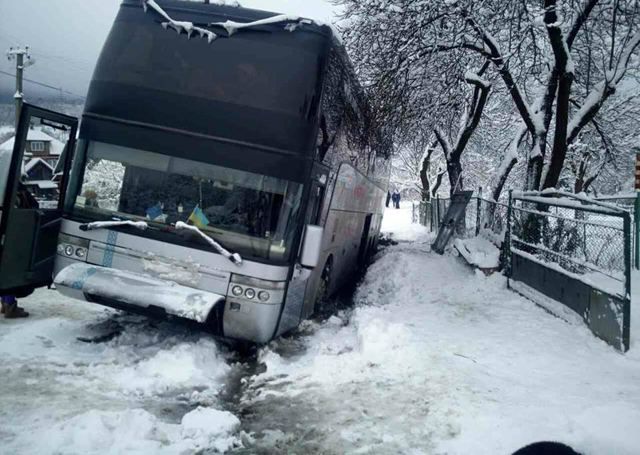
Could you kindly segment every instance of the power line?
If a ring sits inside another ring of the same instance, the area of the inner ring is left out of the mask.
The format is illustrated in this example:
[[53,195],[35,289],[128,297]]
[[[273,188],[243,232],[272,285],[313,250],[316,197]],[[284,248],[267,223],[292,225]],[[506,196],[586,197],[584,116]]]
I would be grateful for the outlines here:
[[[24,81],[46,88],[57,91],[63,93],[75,96],[80,98],[85,99],[85,97],[69,91],[65,90],[60,87],[56,87],[48,84],[33,80],[32,79],[24,78]],[[1,70],[0,69],[0,74],[2,74],[14,78],[15,76],[14,74]]]

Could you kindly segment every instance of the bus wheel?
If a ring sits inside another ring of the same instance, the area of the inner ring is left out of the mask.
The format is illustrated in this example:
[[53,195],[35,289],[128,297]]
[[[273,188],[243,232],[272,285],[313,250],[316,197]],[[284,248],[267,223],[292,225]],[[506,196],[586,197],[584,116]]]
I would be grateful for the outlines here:
[[331,280],[332,264],[331,258],[329,259],[324,266],[317,290],[314,311],[315,316],[321,318],[325,317],[330,309],[329,306],[329,292]]

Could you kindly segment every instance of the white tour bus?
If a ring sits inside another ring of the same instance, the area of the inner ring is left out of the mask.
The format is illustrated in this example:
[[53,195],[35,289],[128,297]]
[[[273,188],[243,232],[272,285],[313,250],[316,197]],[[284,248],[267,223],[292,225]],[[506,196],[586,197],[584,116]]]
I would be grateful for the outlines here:
[[[244,8],[173,0],[157,1],[124,0],[96,66],[79,128],[77,119],[24,104],[13,150],[0,152],[0,294],[26,295],[32,288],[55,283],[56,290],[67,296],[131,312],[194,321],[225,338],[263,343],[292,329],[315,312],[362,266],[377,243],[387,189],[390,148],[372,121],[369,109],[343,47],[330,28],[307,21]],[[20,181],[28,133],[35,128],[67,143],[53,178],[58,187],[52,203],[26,207],[16,205],[18,192],[28,190]]]

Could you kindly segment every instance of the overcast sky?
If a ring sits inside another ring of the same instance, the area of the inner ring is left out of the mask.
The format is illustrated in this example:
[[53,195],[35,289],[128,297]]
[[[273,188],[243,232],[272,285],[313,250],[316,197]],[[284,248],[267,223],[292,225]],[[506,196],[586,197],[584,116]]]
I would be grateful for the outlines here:
[[[0,49],[3,53],[11,47],[29,45],[36,63],[25,70],[25,77],[80,95],[85,95],[96,60],[116,14],[121,0],[0,0]],[[335,8],[326,0],[239,0],[243,6],[309,17],[322,20],[326,22],[332,22]],[[0,92],[14,91],[15,79],[5,74],[0,73]],[[56,93],[51,90],[43,89],[25,81],[25,94],[27,98],[46,93]],[[15,63],[4,58],[0,60],[0,71],[15,74]]]

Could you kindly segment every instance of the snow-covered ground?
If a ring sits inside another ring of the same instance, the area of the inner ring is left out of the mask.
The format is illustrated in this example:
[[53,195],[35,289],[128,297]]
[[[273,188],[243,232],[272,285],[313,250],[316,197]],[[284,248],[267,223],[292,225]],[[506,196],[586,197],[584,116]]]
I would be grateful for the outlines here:
[[[218,395],[229,373],[232,356],[207,337],[165,324],[155,324],[142,318],[118,315],[113,311],[67,299],[52,291],[41,290],[21,302],[33,315],[27,320],[0,320],[0,453],[5,454],[190,453],[205,448],[226,449],[237,442],[238,419],[221,407]],[[95,343],[82,342],[77,339],[115,335],[113,339]]]
[[[52,292],[40,291],[23,302],[34,317],[19,321],[0,320],[0,453],[189,453],[201,449],[247,453],[344,453],[505,454],[536,440],[559,440],[587,454],[635,454],[640,452],[640,331],[632,332],[632,349],[623,356],[596,338],[581,324],[566,323],[507,289],[503,277],[472,273],[457,257],[430,253],[431,234],[410,223],[410,208],[404,208],[387,210],[382,229],[400,243],[382,250],[354,294],[354,305],[323,322],[306,322],[296,334],[271,343],[252,358],[242,358],[203,335],[63,299]],[[76,339],[113,333],[115,338],[87,344]],[[640,275],[634,275],[634,296],[640,292]],[[634,305],[631,323],[640,319]]]

